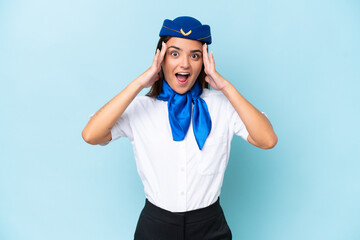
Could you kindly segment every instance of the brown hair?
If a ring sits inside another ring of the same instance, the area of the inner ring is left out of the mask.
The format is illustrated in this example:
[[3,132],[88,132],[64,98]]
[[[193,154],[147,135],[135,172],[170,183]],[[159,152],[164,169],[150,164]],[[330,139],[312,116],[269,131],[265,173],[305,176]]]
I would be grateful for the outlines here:
[[[164,76],[162,68],[161,67],[161,71],[159,73],[159,80],[156,81],[152,86],[150,90],[146,95],[147,96],[155,98],[159,95],[162,89],[162,83],[164,79]],[[202,65],[202,68],[197,79],[197,80],[202,88],[206,88],[209,89],[209,85],[205,80],[206,74],[204,70],[204,65]],[[170,40],[171,36],[161,36],[159,40],[157,45],[157,49],[161,50],[162,46],[162,42],[166,42],[165,43]],[[203,44],[206,43],[201,41],[202,45]]]

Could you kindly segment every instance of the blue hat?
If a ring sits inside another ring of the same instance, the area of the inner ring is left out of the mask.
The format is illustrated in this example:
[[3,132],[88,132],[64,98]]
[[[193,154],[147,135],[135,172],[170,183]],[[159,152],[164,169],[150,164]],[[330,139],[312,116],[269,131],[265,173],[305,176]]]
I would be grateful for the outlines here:
[[165,19],[162,27],[160,31],[159,36],[169,36],[195,40],[206,42],[207,44],[211,44],[211,34],[209,25],[202,25],[201,22],[194,18],[187,16],[181,16],[173,20]]

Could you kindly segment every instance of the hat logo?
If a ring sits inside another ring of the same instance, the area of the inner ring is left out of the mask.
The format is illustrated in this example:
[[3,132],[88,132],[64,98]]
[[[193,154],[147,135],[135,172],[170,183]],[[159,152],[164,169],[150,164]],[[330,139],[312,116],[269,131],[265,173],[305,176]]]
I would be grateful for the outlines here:
[[186,33],[182,30],[184,29],[180,29],[180,33],[184,35],[185,36],[187,36],[191,34],[193,32],[191,30]]

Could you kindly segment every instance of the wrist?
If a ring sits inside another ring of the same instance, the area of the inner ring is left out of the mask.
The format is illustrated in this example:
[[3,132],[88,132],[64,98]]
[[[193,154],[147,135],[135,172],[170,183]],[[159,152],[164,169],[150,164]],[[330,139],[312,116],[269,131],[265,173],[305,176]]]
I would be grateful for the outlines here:
[[223,81],[222,88],[220,90],[224,95],[228,95],[228,94],[231,90],[233,87],[233,86],[230,82],[225,79]]
[[152,69],[150,68],[147,70],[136,79],[137,83],[139,84],[142,89],[150,87],[153,84],[151,84],[153,76]]
[[137,78],[131,83],[138,93],[145,88],[146,88],[145,84],[142,80],[142,76],[141,76]]

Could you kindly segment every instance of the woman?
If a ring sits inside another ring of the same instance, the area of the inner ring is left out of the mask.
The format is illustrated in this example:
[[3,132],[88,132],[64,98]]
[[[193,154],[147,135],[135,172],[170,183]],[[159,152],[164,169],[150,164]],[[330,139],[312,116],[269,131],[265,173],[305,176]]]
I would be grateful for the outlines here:
[[[227,224],[219,202],[220,191],[229,156],[231,139],[235,133],[257,147],[268,149],[275,146],[277,138],[267,117],[254,107],[236,90],[234,86],[216,71],[212,52],[208,55],[207,44],[211,44],[210,27],[191,17],[179,17],[173,20],[165,20],[160,32],[158,47],[151,67],[132,82],[121,92],[105,105],[92,117],[82,133],[84,139],[87,143],[104,145],[120,137],[128,137],[132,142],[139,175],[143,183],[146,197],[145,206],[140,215],[135,234],[135,239],[197,239],[232,239],[231,232]],[[137,96],[141,89],[152,87],[147,96]],[[209,85],[216,91],[208,90]]]

